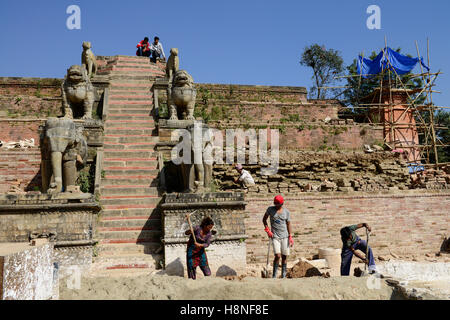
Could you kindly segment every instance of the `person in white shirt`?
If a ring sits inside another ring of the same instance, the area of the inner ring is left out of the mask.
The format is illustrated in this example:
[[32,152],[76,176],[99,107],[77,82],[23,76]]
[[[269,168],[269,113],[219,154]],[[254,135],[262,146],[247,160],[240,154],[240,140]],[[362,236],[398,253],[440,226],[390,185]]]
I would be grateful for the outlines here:
[[150,60],[155,63],[157,58],[161,58],[161,56],[164,60],[166,59],[162,44],[159,41],[159,37],[155,36],[154,41],[150,46],[151,54],[152,56]]
[[235,179],[235,183],[237,183],[239,182],[244,189],[246,189],[250,186],[255,185],[254,179],[252,177],[250,173],[246,170],[244,170],[241,164],[237,164],[235,167],[239,174],[239,177]]

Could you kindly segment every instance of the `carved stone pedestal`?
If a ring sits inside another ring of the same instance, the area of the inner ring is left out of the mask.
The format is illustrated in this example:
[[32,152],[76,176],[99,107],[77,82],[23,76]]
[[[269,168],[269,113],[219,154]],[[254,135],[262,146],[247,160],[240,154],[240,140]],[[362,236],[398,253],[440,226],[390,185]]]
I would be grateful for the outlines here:
[[[166,195],[162,208],[163,237],[165,269],[168,274],[172,275],[187,276],[186,265],[186,252],[188,237],[184,232],[190,228],[184,215],[197,210],[191,217],[193,227],[199,225],[204,217],[210,216],[215,223],[214,230],[218,232],[213,236],[211,246],[206,249],[208,260],[213,276],[237,275],[245,271],[246,265],[246,234],[244,221],[245,217],[244,193],[181,193]],[[198,274],[202,272],[198,270]]]

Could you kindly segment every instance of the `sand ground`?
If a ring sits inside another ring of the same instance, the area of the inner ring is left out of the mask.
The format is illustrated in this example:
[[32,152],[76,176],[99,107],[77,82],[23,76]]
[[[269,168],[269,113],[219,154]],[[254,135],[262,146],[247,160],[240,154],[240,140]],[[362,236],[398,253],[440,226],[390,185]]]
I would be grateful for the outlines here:
[[392,287],[381,281],[379,289],[368,289],[367,278],[346,277],[285,279],[265,279],[253,277],[247,277],[243,279],[228,280],[212,277],[193,280],[179,277],[162,275],[143,274],[135,277],[126,276],[120,277],[102,277],[82,278],[80,290],[69,290],[63,280],[60,284],[60,300],[102,300],[106,299],[133,300],[235,300],[307,300],[311,299],[340,300],[386,300],[397,298]]

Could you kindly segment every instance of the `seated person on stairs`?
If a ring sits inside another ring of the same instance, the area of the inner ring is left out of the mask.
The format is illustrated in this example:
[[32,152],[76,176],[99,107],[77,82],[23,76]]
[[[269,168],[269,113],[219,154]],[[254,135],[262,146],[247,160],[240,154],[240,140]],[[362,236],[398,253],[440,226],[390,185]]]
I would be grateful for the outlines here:
[[150,57],[151,53],[149,39],[148,37],[145,37],[144,40],[140,41],[137,45],[137,49],[138,47],[136,54],[137,56],[141,56]]

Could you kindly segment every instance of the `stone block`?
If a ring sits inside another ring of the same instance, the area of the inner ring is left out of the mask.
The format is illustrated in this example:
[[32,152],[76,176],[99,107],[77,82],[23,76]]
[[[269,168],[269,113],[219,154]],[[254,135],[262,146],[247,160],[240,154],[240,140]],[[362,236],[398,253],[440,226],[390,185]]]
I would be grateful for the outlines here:
[[1,243],[0,248],[0,300],[48,300],[54,298],[54,276],[53,253],[53,245],[49,243],[36,245],[32,247],[27,243]]

